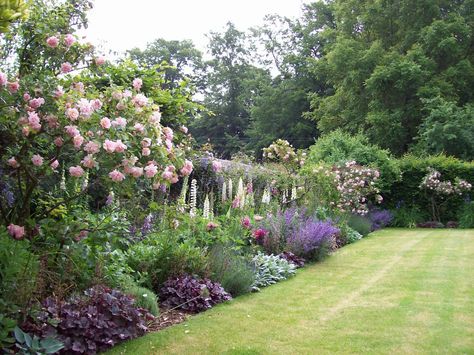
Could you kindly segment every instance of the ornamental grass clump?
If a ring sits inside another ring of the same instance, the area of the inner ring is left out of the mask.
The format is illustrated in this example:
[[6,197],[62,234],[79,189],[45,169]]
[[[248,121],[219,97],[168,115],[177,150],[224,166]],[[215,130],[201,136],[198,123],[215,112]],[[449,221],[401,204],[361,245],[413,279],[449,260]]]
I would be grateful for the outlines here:
[[197,313],[206,310],[219,303],[232,299],[231,295],[225,291],[221,285],[208,279],[196,279],[189,275],[183,275],[185,276],[176,277],[168,279],[164,284],[160,292],[160,299],[162,299],[161,305],[172,308],[179,308],[190,312]]

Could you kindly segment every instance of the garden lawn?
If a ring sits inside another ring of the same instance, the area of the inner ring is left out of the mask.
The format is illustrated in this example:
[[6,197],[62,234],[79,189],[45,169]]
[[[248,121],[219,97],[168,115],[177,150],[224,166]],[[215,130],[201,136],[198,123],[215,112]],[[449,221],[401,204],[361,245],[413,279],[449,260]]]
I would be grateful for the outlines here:
[[299,271],[295,277],[264,289],[259,293],[246,295],[191,318],[186,322],[123,344],[111,350],[110,354],[255,354],[388,353],[474,353],[474,230],[421,230],[388,229],[374,233],[356,243],[343,248],[321,263],[309,266]]

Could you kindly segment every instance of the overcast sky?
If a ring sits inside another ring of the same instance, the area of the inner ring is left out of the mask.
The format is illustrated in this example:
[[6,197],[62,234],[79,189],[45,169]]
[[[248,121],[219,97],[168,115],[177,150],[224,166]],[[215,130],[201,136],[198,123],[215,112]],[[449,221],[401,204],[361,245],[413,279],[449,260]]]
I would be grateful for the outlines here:
[[144,48],[146,44],[157,38],[164,38],[168,40],[176,40],[191,39],[197,48],[203,51],[206,49],[207,41],[205,35],[211,31],[221,31],[229,20],[235,23],[238,29],[242,30],[261,24],[263,17],[267,14],[278,14],[289,17],[296,17],[300,15],[302,4],[310,2],[306,0],[145,0],[94,0],[94,7],[89,14],[89,27],[85,32],[87,39],[100,48],[121,52],[134,47]]

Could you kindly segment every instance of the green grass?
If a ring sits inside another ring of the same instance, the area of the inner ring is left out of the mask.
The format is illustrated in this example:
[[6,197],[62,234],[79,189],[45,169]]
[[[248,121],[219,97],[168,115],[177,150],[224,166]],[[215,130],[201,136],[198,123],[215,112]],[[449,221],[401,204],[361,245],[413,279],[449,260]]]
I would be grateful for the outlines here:
[[387,229],[373,234],[357,243],[343,248],[323,262],[301,270],[291,279],[265,289],[260,293],[243,296],[192,318],[186,322],[123,344],[111,350],[110,354],[278,354],[387,353],[437,353],[474,354],[474,230],[423,230]]

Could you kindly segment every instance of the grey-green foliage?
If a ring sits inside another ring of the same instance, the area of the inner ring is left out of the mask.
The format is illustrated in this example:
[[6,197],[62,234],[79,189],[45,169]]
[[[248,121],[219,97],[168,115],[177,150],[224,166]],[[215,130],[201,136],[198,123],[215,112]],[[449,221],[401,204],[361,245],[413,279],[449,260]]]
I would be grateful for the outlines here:
[[259,291],[261,287],[265,287],[286,279],[296,273],[296,269],[295,265],[275,255],[266,255],[260,252],[252,259],[255,265],[256,275],[255,281],[252,286],[252,290]]
[[363,236],[364,236],[368,235],[371,231],[371,221],[366,217],[358,215],[351,215],[348,220],[348,223],[349,227],[361,234]]
[[347,227],[346,232],[346,240],[348,244],[353,243],[359,240],[364,236],[354,229]]

